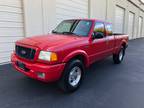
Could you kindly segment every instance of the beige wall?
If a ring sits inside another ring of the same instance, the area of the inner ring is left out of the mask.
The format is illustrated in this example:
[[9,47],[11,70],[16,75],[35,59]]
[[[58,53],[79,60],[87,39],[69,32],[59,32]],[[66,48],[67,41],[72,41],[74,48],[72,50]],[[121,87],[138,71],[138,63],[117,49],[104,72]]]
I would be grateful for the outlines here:
[[56,15],[55,0],[35,0],[35,2],[32,0],[24,0],[24,11],[25,27],[25,32],[26,36],[30,36],[42,34],[46,34],[55,27]]
[[[25,28],[26,36],[29,36],[41,34],[46,34],[50,31],[55,28],[56,24],[56,0],[35,0],[35,3],[33,3],[33,0],[24,0],[25,22]],[[143,5],[137,0],[90,0],[89,3],[89,10],[90,18],[95,18],[107,21],[114,23],[114,21],[115,9],[116,5],[123,7],[125,10],[125,20],[124,29],[124,33],[127,33],[128,17],[129,10],[130,11],[134,13],[135,13],[135,24],[134,29],[135,27],[134,34],[135,38],[137,34],[138,22],[139,15],[140,16],[142,16],[144,20],[144,12],[140,10],[140,7],[143,11],[144,9],[144,5]],[[143,30],[143,37],[144,35],[144,29]],[[143,28],[144,26],[144,25],[143,23]]]
[[106,7],[107,5],[105,1],[107,0],[103,1],[105,0],[91,0],[90,3],[90,16],[91,18],[95,18],[103,20],[107,19],[106,18]]
[[41,0],[35,0],[35,4],[33,1],[34,0],[24,0],[24,4],[23,2],[24,8],[24,12],[25,32],[26,36],[30,36],[40,34],[44,33],[43,32],[43,20],[42,11],[42,7]]
[[44,31],[44,34],[46,34],[54,28],[55,28],[56,24],[55,21],[56,23],[56,1],[54,0],[42,0],[43,6],[43,22],[44,26],[43,24],[44,28],[43,27]]

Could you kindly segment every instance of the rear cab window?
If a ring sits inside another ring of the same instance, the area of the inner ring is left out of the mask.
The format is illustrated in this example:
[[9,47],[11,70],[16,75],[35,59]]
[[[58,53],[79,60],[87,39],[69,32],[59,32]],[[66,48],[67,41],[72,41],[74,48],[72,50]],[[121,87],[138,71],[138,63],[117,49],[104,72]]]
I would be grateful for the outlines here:
[[106,32],[107,36],[109,36],[113,35],[112,28],[112,24],[105,24],[106,28]]

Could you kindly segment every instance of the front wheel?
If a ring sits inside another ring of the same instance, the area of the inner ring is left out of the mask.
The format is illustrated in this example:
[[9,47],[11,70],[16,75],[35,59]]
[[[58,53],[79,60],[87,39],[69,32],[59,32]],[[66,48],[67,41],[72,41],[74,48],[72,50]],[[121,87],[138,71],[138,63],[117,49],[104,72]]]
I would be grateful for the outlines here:
[[113,60],[115,64],[119,64],[123,61],[125,54],[125,48],[122,46],[118,54],[114,54],[113,56]]
[[83,63],[79,60],[73,60],[67,64],[63,74],[62,77],[58,83],[60,88],[65,92],[73,92],[78,89],[81,84],[83,77],[84,72],[84,68]]

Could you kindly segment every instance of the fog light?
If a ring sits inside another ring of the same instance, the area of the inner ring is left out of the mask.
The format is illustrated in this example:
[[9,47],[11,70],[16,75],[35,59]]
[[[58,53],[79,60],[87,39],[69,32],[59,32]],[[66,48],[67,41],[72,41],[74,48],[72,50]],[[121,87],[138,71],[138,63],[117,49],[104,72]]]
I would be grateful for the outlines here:
[[45,79],[45,73],[39,73],[41,72],[37,73],[38,78]]

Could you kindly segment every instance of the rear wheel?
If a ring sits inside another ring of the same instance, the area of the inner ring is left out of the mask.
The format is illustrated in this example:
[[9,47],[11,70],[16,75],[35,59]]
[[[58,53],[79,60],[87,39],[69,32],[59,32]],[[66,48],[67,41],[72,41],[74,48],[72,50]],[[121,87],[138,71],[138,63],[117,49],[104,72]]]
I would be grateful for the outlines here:
[[60,88],[65,92],[73,92],[78,89],[81,84],[83,77],[84,72],[84,68],[83,63],[79,60],[73,60],[67,64],[63,74],[62,77],[58,83]]
[[125,48],[122,46],[118,54],[114,54],[113,56],[113,60],[115,64],[119,64],[123,61],[125,54]]

